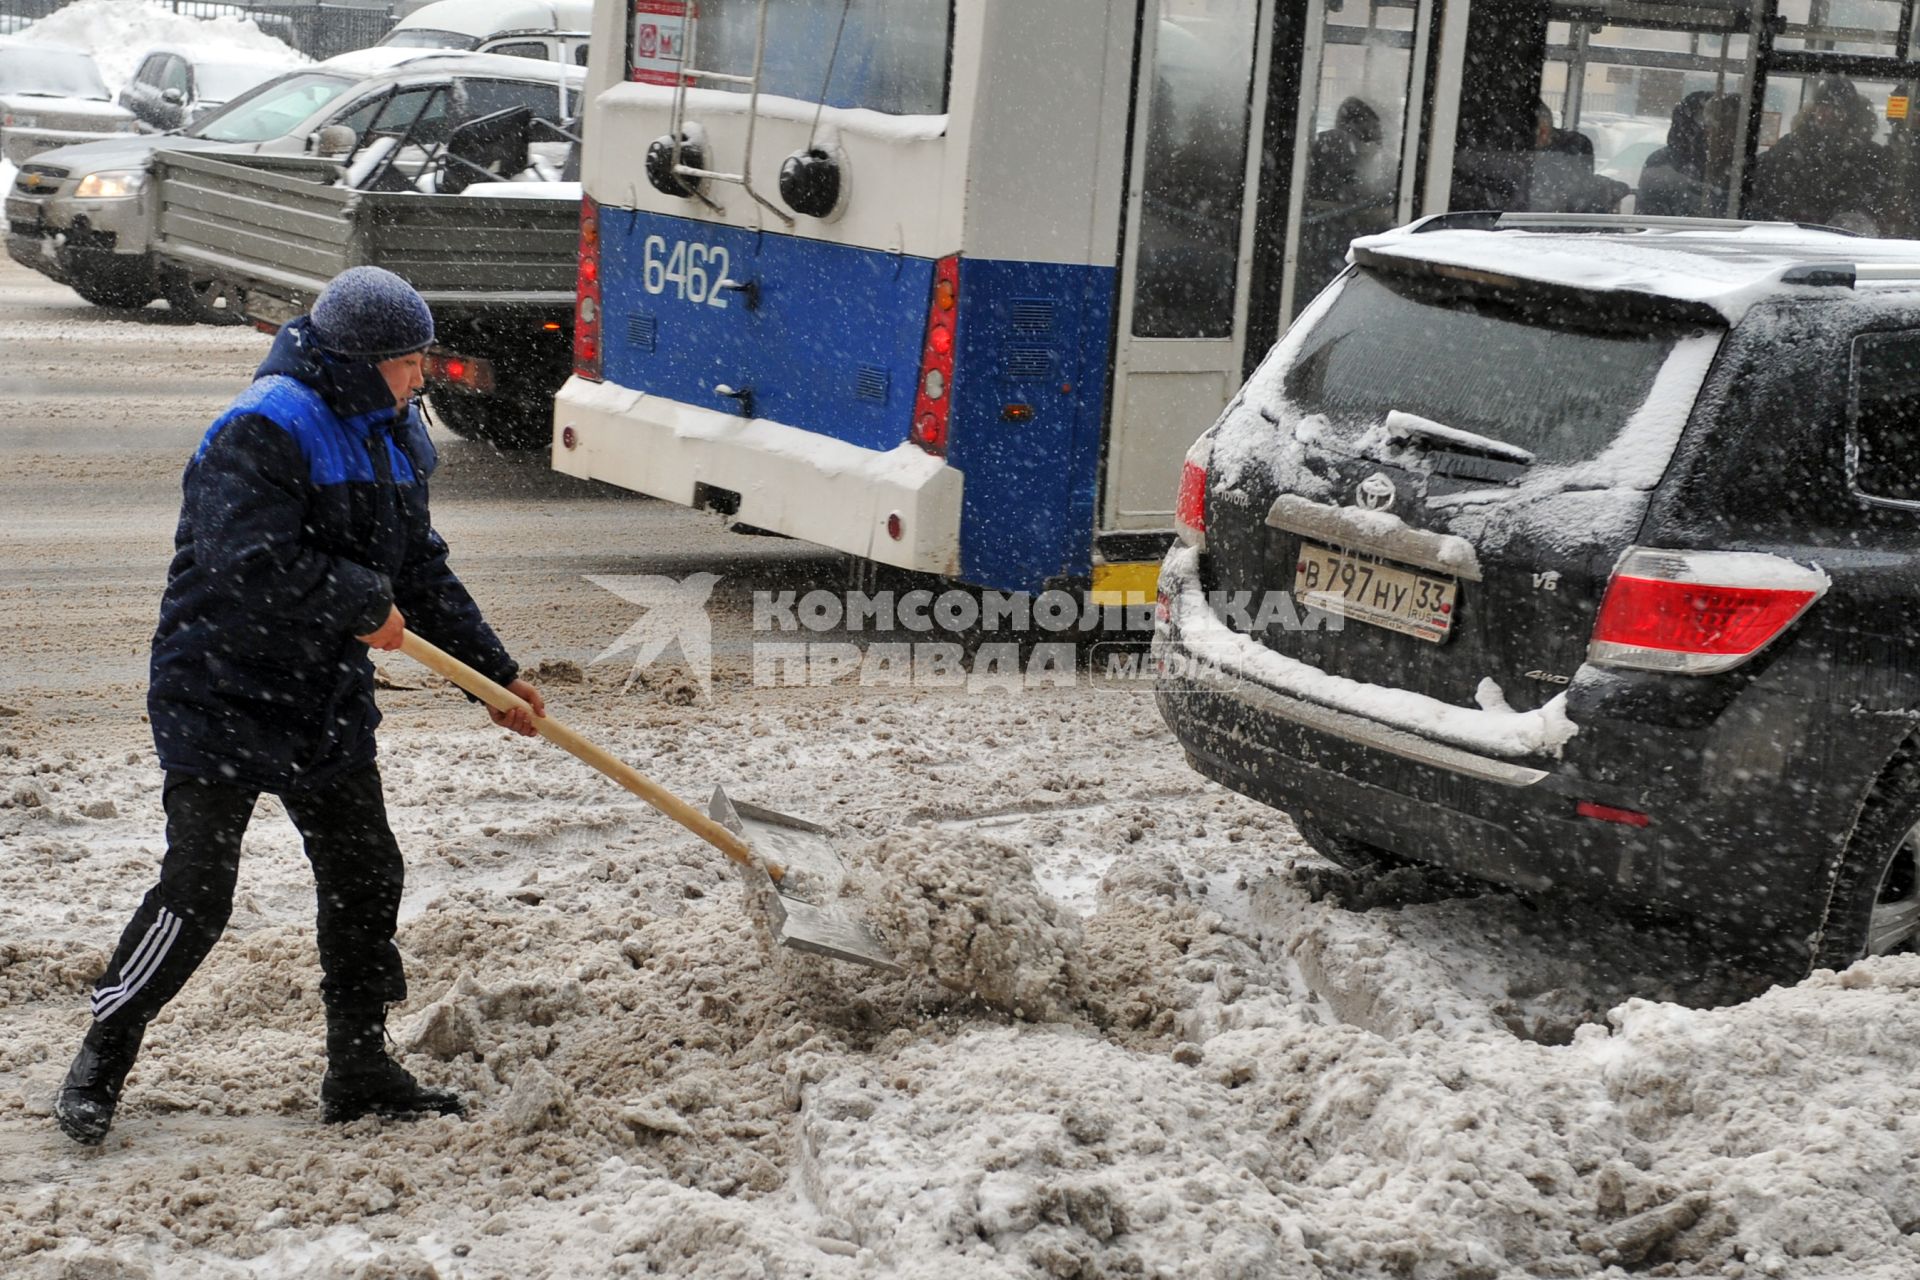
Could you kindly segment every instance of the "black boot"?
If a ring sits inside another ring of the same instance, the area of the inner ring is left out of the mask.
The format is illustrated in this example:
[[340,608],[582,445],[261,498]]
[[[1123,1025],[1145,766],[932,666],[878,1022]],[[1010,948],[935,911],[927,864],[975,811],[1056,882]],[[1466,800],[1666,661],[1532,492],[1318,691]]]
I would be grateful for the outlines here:
[[327,1010],[328,1067],[321,1088],[324,1122],[341,1124],[371,1113],[394,1118],[412,1118],[429,1114],[465,1115],[465,1107],[456,1093],[424,1086],[388,1056],[385,1046],[384,1008],[377,1006]]
[[55,1099],[54,1115],[61,1129],[76,1142],[93,1147],[104,1141],[111,1125],[126,1075],[134,1064],[144,1035],[145,1025],[127,1022],[107,1024],[92,1023]]

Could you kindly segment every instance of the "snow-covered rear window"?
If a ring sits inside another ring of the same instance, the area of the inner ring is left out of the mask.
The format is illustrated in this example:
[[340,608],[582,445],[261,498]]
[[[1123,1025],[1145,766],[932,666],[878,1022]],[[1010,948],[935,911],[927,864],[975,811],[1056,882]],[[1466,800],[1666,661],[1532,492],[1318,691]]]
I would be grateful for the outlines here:
[[[894,115],[937,115],[946,111],[952,0],[782,0],[766,7],[765,55],[760,77],[760,92],[840,108],[863,108]],[[744,76],[753,74],[762,0],[700,0],[690,25],[685,0],[634,0],[628,50],[630,79],[669,84],[684,52],[679,43],[689,25],[692,64],[702,70]],[[745,91],[747,86],[702,80],[701,87]]]
[[31,48],[15,46],[0,49],[0,95],[43,96],[106,100],[111,96],[92,58],[83,53],[36,46]]
[[1296,409],[1357,430],[1380,425],[1394,410],[1518,447],[1544,465],[1596,458],[1617,437],[1646,398],[1676,341],[1692,328],[1659,323],[1638,327],[1591,328],[1561,305],[1517,306],[1458,284],[1383,277],[1364,271],[1350,279],[1321,320],[1314,324],[1284,380],[1286,399]]

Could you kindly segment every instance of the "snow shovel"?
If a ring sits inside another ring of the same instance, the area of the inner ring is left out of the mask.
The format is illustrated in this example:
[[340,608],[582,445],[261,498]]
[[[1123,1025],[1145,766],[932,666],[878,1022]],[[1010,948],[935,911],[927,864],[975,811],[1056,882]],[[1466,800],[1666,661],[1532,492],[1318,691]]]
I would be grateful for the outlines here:
[[[866,922],[833,903],[845,878],[845,869],[822,827],[804,820],[729,799],[722,788],[716,787],[709,817],[550,716],[532,718],[538,733],[607,776],[728,856],[737,865],[753,908],[762,916],[777,944],[894,972],[903,971]],[[400,650],[492,707],[504,711],[527,707],[522,698],[410,631],[404,631]],[[797,896],[802,885],[809,897]]]

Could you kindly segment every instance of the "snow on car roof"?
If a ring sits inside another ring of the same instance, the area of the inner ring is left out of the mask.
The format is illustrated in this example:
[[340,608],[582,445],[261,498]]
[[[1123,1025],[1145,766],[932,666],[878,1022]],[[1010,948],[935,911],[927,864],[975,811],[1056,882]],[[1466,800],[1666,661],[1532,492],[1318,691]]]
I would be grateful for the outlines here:
[[372,75],[410,62],[429,58],[450,56],[458,52],[446,49],[386,46],[377,45],[340,54],[317,64],[322,68],[355,75]]
[[452,63],[457,72],[502,75],[515,79],[544,80],[557,83],[564,78],[571,81],[584,81],[585,68],[534,59],[448,49],[393,46],[375,46],[341,54],[316,65],[319,69],[366,77],[425,62]]
[[591,25],[592,4],[587,0],[437,0],[400,19],[395,29],[426,29],[450,31],[480,38],[511,31],[586,31]]
[[1638,293],[1703,304],[1736,324],[1758,300],[1782,291],[1807,289],[1808,285],[1782,283],[1787,271],[1815,263],[1914,268],[1912,285],[1920,286],[1920,241],[1872,239],[1784,223],[1750,223],[1671,219],[1657,225],[1587,220],[1587,230],[1554,230],[1544,221],[1535,229],[1518,229],[1505,218],[1496,230],[1449,228],[1421,231],[1418,224],[1353,241],[1355,251],[1410,261],[1457,267],[1584,290]]

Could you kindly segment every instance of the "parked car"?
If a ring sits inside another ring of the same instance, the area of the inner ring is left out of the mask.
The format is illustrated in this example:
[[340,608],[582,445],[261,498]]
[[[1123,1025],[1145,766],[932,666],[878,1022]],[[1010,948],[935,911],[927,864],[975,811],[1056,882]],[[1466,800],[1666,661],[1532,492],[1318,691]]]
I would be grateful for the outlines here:
[[0,39],[0,146],[7,158],[18,165],[37,153],[81,138],[135,130],[134,115],[114,103],[92,57],[85,52],[34,43]]
[[1162,566],[1155,645],[1158,705],[1195,768],[1286,813],[1315,850],[1361,871],[1420,861],[1525,890],[1565,887],[1694,913],[1803,970],[1913,945],[1920,928],[1920,634],[1920,268],[1920,245],[1764,224],[1705,223],[1683,230],[1572,218],[1454,213],[1353,243],[1354,262],[1300,318],[1186,459],[1177,508],[1181,540]]
[[392,47],[430,47],[492,52],[499,54],[580,65],[585,64],[593,5],[591,0],[436,0],[404,16],[380,43]]
[[148,51],[119,95],[119,104],[133,113],[144,128],[159,132],[169,132],[187,127],[257,85],[293,67],[299,59],[290,48],[283,59],[255,58],[245,62],[207,58],[185,47],[160,46]]
[[17,261],[71,286],[85,298],[102,306],[140,306],[157,296],[201,320],[228,319],[203,282],[160,267],[152,254],[158,206],[147,191],[152,156],[161,149],[255,154],[343,154],[357,148],[362,132],[403,130],[419,116],[415,142],[432,141],[462,120],[524,103],[540,118],[556,119],[577,109],[561,100],[565,94],[578,94],[584,76],[579,69],[501,56],[415,49],[364,49],[295,70],[255,88],[178,134],[134,136],[50,151],[23,165],[5,204],[8,253]]

